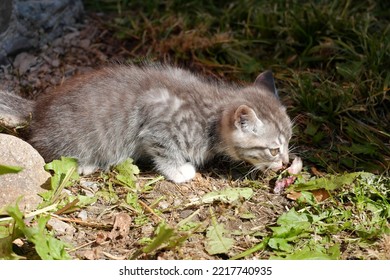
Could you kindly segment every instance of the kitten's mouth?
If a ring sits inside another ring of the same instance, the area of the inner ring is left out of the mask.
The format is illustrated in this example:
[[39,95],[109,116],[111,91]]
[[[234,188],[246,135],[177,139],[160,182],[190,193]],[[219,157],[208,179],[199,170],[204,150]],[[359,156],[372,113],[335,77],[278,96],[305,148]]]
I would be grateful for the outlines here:
[[271,170],[276,172],[280,170],[285,168],[285,167],[282,161],[278,161],[280,162],[271,162],[269,166],[269,170],[270,168]]
[[289,163],[280,163],[278,166],[272,167],[270,169],[276,172],[282,170],[282,171],[287,170],[288,173],[291,174],[299,174],[302,170],[302,165],[303,165],[302,161],[300,157],[295,157],[291,164]]
[[273,171],[277,172],[278,171],[286,168],[286,166],[282,165],[280,166],[279,166],[271,168]]

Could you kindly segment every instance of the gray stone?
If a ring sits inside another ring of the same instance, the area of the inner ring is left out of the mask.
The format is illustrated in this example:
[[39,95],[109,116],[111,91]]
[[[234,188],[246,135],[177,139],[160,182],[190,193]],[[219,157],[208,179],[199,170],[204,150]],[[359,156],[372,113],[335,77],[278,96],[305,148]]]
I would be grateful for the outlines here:
[[44,190],[41,186],[48,182],[50,175],[43,167],[45,163],[43,159],[35,149],[28,143],[14,136],[4,134],[0,134],[0,165],[18,166],[24,169],[18,173],[0,175],[0,211],[5,206],[14,203],[18,198],[22,196],[22,200],[19,202],[19,206],[22,211],[31,211],[35,209],[37,205],[41,202],[41,198],[38,194],[43,192]]
[[64,235],[65,234],[69,234],[73,235],[76,231],[76,229],[70,224],[53,217],[48,221],[48,225],[58,234]]
[[83,7],[82,0],[0,0],[0,64],[6,64],[8,61],[7,56],[12,56],[23,51],[33,48],[38,48],[52,41],[63,33],[66,28],[75,24],[76,21],[80,19],[83,13]]

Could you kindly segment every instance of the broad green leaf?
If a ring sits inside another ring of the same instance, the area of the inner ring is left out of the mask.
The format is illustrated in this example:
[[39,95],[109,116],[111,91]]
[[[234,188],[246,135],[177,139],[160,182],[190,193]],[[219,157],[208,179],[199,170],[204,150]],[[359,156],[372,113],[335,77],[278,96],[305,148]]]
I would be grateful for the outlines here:
[[50,216],[41,216],[37,218],[38,225],[33,227],[28,227],[23,219],[23,215],[17,206],[9,206],[7,209],[8,214],[14,219],[17,229],[26,237],[28,241],[32,242],[35,246],[35,250],[42,259],[47,260],[58,260],[71,259],[65,249],[70,246],[52,236],[46,229],[47,222],[50,218]]
[[12,235],[6,237],[0,238],[0,260],[16,260],[21,258],[14,253],[12,249],[13,245],[13,240]]
[[340,258],[340,255],[339,246],[336,245],[329,248],[328,253],[325,253],[320,250],[313,250],[308,247],[304,247],[303,249],[296,250],[284,257],[273,256],[269,259],[298,260],[336,260]]
[[151,243],[144,247],[142,250],[145,253],[149,253],[157,249],[164,244],[168,243],[170,239],[174,233],[174,229],[169,227],[169,226],[164,223],[160,223],[157,228],[156,231],[156,236],[152,239]]
[[295,227],[295,225],[285,225],[277,227],[270,227],[273,232],[273,237],[284,238],[288,241],[290,241],[294,240],[299,236],[308,231],[310,227],[310,223],[304,223],[305,227],[304,228],[302,223],[300,226]]
[[143,208],[142,207],[139,203],[138,200],[138,196],[137,194],[132,192],[128,192],[128,194],[126,196],[126,203],[132,207],[137,213],[141,213],[143,212]]
[[0,165],[0,175],[2,175],[12,173],[17,173],[19,172],[24,169],[21,167],[12,166],[4,165]]
[[278,218],[277,223],[280,226],[274,227],[270,227],[273,232],[272,236],[268,243],[269,247],[280,251],[291,252],[294,247],[289,242],[295,240],[299,238],[303,238],[308,236],[311,229],[311,224],[307,215],[303,213],[297,213],[293,207],[289,212],[283,214]]
[[11,260],[20,259],[20,257],[16,255],[13,251],[13,233],[14,223],[12,219],[1,221],[0,222],[0,260]]
[[188,231],[198,228],[201,224],[202,223],[196,222],[188,222],[184,224],[177,229],[180,231]]
[[79,176],[77,172],[76,173],[78,164],[77,165],[77,160],[73,158],[61,157],[61,159],[59,160],[55,160],[45,165],[45,170],[54,172],[54,174],[51,178],[51,183],[52,189],[56,189],[64,179],[65,178],[67,174],[69,174],[71,170],[75,170],[70,174],[69,181],[65,182],[67,186],[71,185],[71,180],[76,180],[80,177]]
[[77,199],[80,201],[77,204],[78,207],[85,207],[89,205],[91,205],[97,201],[97,197],[96,196],[90,197],[91,196],[79,195],[81,194],[77,195]]
[[283,214],[278,218],[277,223],[278,225],[291,226],[297,227],[306,228],[309,220],[307,215],[303,213],[298,213],[293,207],[292,209],[288,211],[289,212]]
[[115,169],[118,173],[116,177],[120,182],[132,188],[135,187],[135,182],[137,181],[137,177],[135,175],[139,174],[139,168],[135,165],[133,163],[133,159],[129,158],[115,167]]
[[239,254],[232,257],[231,260],[235,260],[243,258],[250,255],[251,254],[261,250],[264,250],[266,247],[268,243],[270,238],[269,237],[265,237],[262,242],[247,250]]
[[290,244],[289,244],[287,240],[283,238],[279,238],[275,237],[274,238],[270,238],[268,244],[270,247],[276,250],[287,252],[292,252],[294,247]]
[[234,240],[231,238],[226,237],[226,236],[228,232],[227,231],[222,224],[216,224],[212,226],[211,226],[207,229],[206,238],[207,236],[205,247],[206,245],[206,251],[211,255],[226,253],[231,249],[234,244]]
[[243,198],[247,201],[253,194],[253,189],[251,188],[228,188],[220,191],[211,192],[204,195],[201,200],[204,203],[212,203],[215,201],[219,201],[227,203],[231,203],[237,201],[241,198]]
[[355,172],[353,173],[348,173],[341,175],[330,175],[305,182],[300,182],[296,184],[292,185],[292,189],[296,191],[302,191],[322,189],[323,188],[327,190],[333,190],[343,186],[351,184],[359,177],[373,176],[373,174],[365,172]]
[[105,201],[111,204],[112,204],[116,203],[119,199],[118,195],[117,194],[113,188],[111,184],[109,184],[108,187],[108,189],[102,189],[97,192],[96,195],[100,197]]
[[65,249],[70,246],[60,240],[55,238],[49,233],[48,233],[46,229],[46,225],[51,216],[42,217],[42,216],[38,218],[38,230],[33,232],[31,240],[29,240],[35,244],[35,248],[38,254],[42,259],[47,260],[58,260],[71,259]]

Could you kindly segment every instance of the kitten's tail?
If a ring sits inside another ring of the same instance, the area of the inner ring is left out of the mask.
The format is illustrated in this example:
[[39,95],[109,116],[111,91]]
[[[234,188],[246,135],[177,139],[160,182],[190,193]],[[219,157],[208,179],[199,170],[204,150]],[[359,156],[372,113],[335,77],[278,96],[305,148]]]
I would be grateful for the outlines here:
[[5,91],[0,91],[0,125],[10,128],[14,128],[24,126],[30,122],[32,114],[34,107],[34,101],[25,99],[12,93]]

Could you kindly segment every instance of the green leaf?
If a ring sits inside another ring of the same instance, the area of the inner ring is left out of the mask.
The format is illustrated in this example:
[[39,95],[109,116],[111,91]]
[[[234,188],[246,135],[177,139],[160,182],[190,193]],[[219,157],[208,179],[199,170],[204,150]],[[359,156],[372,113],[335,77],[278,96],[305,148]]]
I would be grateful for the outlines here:
[[50,234],[46,229],[46,225],[51,216],[39,216],[37,219],[37,226],[32,227],[27,226],[24,221],[22,213],[17,206],[9,206],[7,209],[8,214],[14,219],[17,229],[26,237],[28,241],[32,242],[35,246],[35,250],[40,257],[45,260],[60,260],[71,259],[65,249],[70,246],[65,243],[57,239]]
[[293,246],[289,244],[287,240],[283,238],[278,238],[274,237],[276,238],[270,238],[268,244],[270,247],[276,250],[288,252],[292,252],[294,247]]
[[66,186],[70,186],[72,184],[71,180],[77,180],[79,177],[78,173],[73,171],[77,170],[77,160],[73,158],[61,157],[61,159],[59,160],[55,160],[45,165],[45,170],[48,171],[52,171],[55,173],[54,174],[51,178],[51,183],[52,189],[56,189],[59,186],[66,176],[68,174],[72,171],[67,182],[64,182]]
[[232,257],[231,260],[235,260],[243,258],[260,250],[264,250],[266,247],[268,243],[270,238],[268,237],[267,237],[263,239],[263,241],[251,248],[239,254]]
[[284,238],[288,241],[290,241],[294,240],[303,233],[305,233],[310,227],[310,223],[305,223],[306,227],[306,228],[293,225],[286,225],[278,227],[270,227],[273,232],[273,237]]
[[135,182],[138,180],[137,179],[136,175],[140,172],[138,167],[137,166],[133,164],[133,159],[129,158],[115,167],[115,169],[118,173],[116,177],[120,182],[132,188],[136,187],[135,186]]
[[204,203],[212,203],[216,201],[220,201],[226,203],[231,203],[237,201],[241,198],[243,198],[247,201],[253,194],[253,189],[251,188],[228,188],[220,191],[211,192],[204,195],[201,200]]
[[310,226],[309,220],[306,214],[302,213],[298,213],[293,207],[291,210],[286,213],[282,214],[277,220],[277,224],[283,226],[292,226],[305,229],[309,226]]
[[12,166],[4,165],[0,165],[0,175],[2,175],[12,173],[17,173],[19,172],[24,169],[21,167]]
[[328,253],[324,253],[325,249],[321,247],[322,251],[319,247],[314,250],[313,250],[308,246],[304,247],[303,249],[297,250],[289,254],[284,257],[274,256],[270,257],[270,259],[297,260],[336,260],[340,258],[340,254],[339,247],[340,246],[336,245],[329,248]]
[[13,252],[13,242],[14,238],[13,234],[14,222],[11,218],[9,219],[5,219],[0,221],[0,260],[14,260],[22,258],[20,257]]
[[160,223],[157,228],[156,231],[156,236],[152,239],[151,243],[144,247],[142,250],[145,253],[149,253],[157,249],[164,244],[169,242],[170,238],[172,237],[174,233],[174,229],[169,227],[169,226],[164,223]]
[[270,227],[273,232],[272,236],[268,243],[269,247],[279,251],[292,252],[294,247],[288,242],[297,240],[296,239],[308,236],[311,229],[311,224],[307,215],[303,213],[297,213],[293,207],[289,212],[283,214],[279,217],[277,221],[278,227]]
[[207,229],[206,238],[207,236],[206,243],[206,251],[211,255],[219,254],[224,253],[228,253],[234,244],[234,239],[224,236],[228,234],[228,232],[224,227],[222,224],[216,224],[212,226],[211,226]]
[[138,199],[138,195],[135,193],[129,192],[126,196],[126,203],[132,207],[137,213],[142,213],[143,211],[143,209],[141,205],[139,204]]
[[105,201],[111,204],[112,204],[116,203],[119,199],[119,198],[113,187],[111,183],[109,181],[108,188],[109,189],[102,189],[97,192],[96,195],[100,197]]
[[374,176],[373,174],[365,172],[356,172],[352,173],[348,173],[341,175],[326,175],[328,176],[306,181],[308,182],[300,182],[296,184],[292,185],[292,189],[296,191],[302,191],[322,189],[323,188],[327,190],[333,190],[339,188],[343,186],[352,184],[358,177]]
[[14,260],[22,258],[18,256],[13,252],[12,248],[13,246],[13,239],[11,235],[3,238],[0,238],[0,260]]
[[78,194],[77,197],[77,198],[79,201],[76,205],[79,207],[85,207],[91,205],[97,201],[97,197],[96,196],[92,197]]

